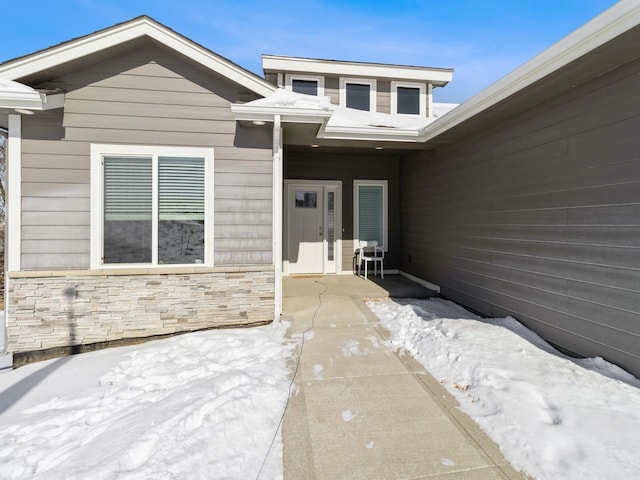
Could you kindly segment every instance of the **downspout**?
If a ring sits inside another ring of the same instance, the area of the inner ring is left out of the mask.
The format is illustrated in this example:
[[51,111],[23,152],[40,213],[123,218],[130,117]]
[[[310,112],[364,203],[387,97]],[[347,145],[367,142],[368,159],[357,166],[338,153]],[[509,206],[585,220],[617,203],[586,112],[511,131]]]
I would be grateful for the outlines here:
[[282,311],[282,261],[283,195],[283,148],[281,118],[277,113],[274,117],[273,144],[273,251],[275,284],[274,301],[275,306],[274,315],[274,323],[279,324]]
[[4,304],[5,318],[3,324],[3,337],[2,354],[6,354],[8,347],[7,329],[9,314],[9,272],[20,270],[21,221],[21,115],[15,114],[8,114],[8,135],[6,149],[6,185],[5,212],[6,216],[5,233],[5,287]]

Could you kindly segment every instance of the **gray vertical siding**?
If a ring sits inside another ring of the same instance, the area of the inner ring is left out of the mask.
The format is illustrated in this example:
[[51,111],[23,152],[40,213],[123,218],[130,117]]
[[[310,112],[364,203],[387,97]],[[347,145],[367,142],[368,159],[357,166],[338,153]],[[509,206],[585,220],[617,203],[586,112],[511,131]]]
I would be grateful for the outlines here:
[[349,272],[353,267],[354,248],[353,241],[353,183],[354,179],[365,180],[388,180],[388,207],[389,211],[388,228],[388,251],[385,255],[385,269],[397,269],[399,265],[400,239],[399,208],[399,164],[397,155],[368,155],[361,149],[343,150],[322,149],[318,151],[305,148],[285,147],[284,158],[284,179],[327,180],[342,181],[342,269]]
[[599,355],[640,374],[640,83],[638,77],[640,62],[634,62],[495,126],[487,123],[486,130],[473,137],[461,137],[458,145],[404,157],[401,162],[401,265],[404,270],[439,284],[444,295],[491,316],[512,315],[558,346],[582,356]]
[[105,143],[213,147],[215,160],[215,261],[216,265],[267,264],[272,263],[272,140],[269,128],[245,128],[237,126],[230,110],[230,103],[253,99],[254,95],[223,78],[196,68],[185,60],[157,46],[150,46],[54,79],[46,85],[62,87],[66,90],[65,108],[23,118],[23,190],[22,269],[89,268],[89,211],[90,143]]

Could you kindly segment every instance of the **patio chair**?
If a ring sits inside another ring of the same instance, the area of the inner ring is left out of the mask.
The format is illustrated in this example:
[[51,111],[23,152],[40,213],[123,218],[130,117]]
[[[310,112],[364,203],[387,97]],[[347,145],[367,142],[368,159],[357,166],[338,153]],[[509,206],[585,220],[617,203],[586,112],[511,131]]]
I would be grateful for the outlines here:
[[364,273],[365,279],[368,278],[368,262],[374,262],[374,275],[377,275],[377,267],[379,262],[380,266],[381,278],[384,279],[384,269],[383,265],[384,255],[384,249],[378,245],[377,241],[359,241],[359,247],[356,251],[356,260],[358,272],[360,276],[362,264],[364,264]]

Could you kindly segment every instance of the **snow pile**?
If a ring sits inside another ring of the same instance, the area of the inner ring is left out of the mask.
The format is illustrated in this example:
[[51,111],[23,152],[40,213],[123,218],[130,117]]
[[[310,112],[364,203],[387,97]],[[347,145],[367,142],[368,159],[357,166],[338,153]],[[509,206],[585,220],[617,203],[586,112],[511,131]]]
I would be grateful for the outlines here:
[[412,301],[406,305],[390,302],[370,302],[370,307],[391,333],[390,344],[394,349],[405,349],[428,369],[459,401],[461,409],[471,416],[498,445],[511,464],[539,480],[629,479],[640,478],[640,455],[637,444],[640,427],[640,381],[626,372],[600,358],[577,360],[564,356],[539,337],[512,318],[496,319],[482,319],[454,304],[440,299]]
[[0,78],[0,108],[27,108],[42,109],[42,100],[40,95],[37,91],[30,87],[14,81]]
[[268,97],[251,101],[244,105],[261,106],[282,107],[306,109],[329,110],[334,108],[328,96],[315,96],[302,94],[279,88],[273,94]]
[[[209,331],[189,334],[136,346],[105,350],[32,365],[0,375],[0,432],[0,479],[152,479],[156,480],[182,478],[197,479],[256,478],[275,435],[276,441],[260,478],[269,479],[282,478],[282,444],[278,426],[288,395],[289,388],[287,358],[291,353],[291,347],[284,344],[284,327],[270,326],[250,329]],[[50,399],[21,410],[3,408],[3,401],[11,400],[11,391],[48,368],[52,372],[57,362],[62,365],[51,376],[67,380],[54,383],[45,378],[35,389],[45,390]],[[92,378],[95,369],[110,362],[112,366],[98,378]],[[69,387],[69,381],[84,387]]]
[[438,118],[443,116],[448,113],[459,105],[455,103],[439,103],[433,102],[433,112],[435,117]]
[[398,129],[419,131],[457,106],[457,104],[445,103],[433,103],[434,116],[430,118],[408,115],[393,115],[384,113],[364,111],[331,104],[330,97],[326,96],[317,96],[302,94],[280,88],[268,97],[249,102],[245,105],[257,106],[280,107],[294,109],[312,109],[332,112],[326,126],[328,128],[359,128]]

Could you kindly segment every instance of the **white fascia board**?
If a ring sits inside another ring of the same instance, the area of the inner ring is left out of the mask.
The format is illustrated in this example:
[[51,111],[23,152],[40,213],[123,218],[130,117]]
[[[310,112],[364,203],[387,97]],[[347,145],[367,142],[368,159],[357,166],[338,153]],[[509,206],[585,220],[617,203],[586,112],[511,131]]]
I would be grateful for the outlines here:
[[59,94],[55,94],[47,95],[41,94],[43,110],[51,110],[53,109],[64,108],[65,94],[61,93]]
[[557,70],[567,65],[640,24],[640,2],[636,0],[622,0],[609,9],[535,57],[431,124],[423,128],[420,140],[424,142],[432,139],[531,85]]
[[349,62],[331,61],[312,59],[263,55],[263,70],[268,71],[293,72],[321,75],[333,75],[340,76],[386,78],[397,80],[418,81],[429,82],[442,87],[453,79],[453,69],[432,69],[425,67],[417,67]]
[[185,38],[153,22],[147,18],[142,18],[136,21],[126,23],[44,51],[10,63],[4,66],[0,66],[0,77],[12,79],[19,79],[56,66],[141,37],[145,35],[188,57],[204,66],[262,96],[267,96],[273,93],[276,88],[261,78],[232,64],[232,63],[211,54],[212,53]]
[[231,109],[236,121],[240,120],[249,121],[260,120],[269,121],[273,121],[275,115],[280,115],[281,122],[286,123],[310,123],[321,124],[331,117],[332,111],[327,110],[281,107],[277,106],[260,106],[237,104],[232,104]]
[[394,128],[392,129],[382,129],[378,127],[349,127],[329,126],[323,125],[317,134],[317,138],[326,139],[357,140],[366,140],[384,142],[400,142],[417,143],[419,135],[419,130],[403,129]]

